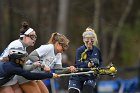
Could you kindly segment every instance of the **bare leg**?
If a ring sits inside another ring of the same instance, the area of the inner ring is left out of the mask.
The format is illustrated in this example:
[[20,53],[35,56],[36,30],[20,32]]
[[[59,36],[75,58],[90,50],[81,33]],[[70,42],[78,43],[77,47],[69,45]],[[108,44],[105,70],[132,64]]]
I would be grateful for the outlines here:
[[13,88],[14,92],[15,93],[23,93],[21,89],[18,84],[13,85],[11,87]]
[[26,93],[41,93],[41,92],[36,82],[37,81],[29,81],[29,82],[21,84],[20,85],[21,89]]
[[42,93],[49,93],[49,91],[47,87],[45,85],[41,80],[37,80],[39,81],[36,81],[39,88],[40,88],[41,92]]
[[14,91],[11,86],[3,86],[5,87],[0,87],[0,93],[14,93]]

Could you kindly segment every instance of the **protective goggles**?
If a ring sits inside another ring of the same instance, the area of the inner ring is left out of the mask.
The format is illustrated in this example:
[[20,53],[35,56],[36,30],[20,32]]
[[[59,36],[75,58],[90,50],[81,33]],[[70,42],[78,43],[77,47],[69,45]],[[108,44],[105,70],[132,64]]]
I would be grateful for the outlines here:
[[88,43],[89,42],[94,43],[95,39],[94,37],[85,37],[83,38],[84,42]]
[[37,38],[37,36],[35,35],[24,35],[28,37],[29,37],[33,40],[36,40]]

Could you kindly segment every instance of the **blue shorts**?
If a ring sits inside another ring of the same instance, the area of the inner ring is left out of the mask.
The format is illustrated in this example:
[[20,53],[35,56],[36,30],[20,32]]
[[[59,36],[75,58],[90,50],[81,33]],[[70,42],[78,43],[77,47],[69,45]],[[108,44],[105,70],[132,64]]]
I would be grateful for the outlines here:
[[79,91],[79,92],[80,93],[80,89],[81,90],[84,88],[82,87],[88,85],[94,87],[95,87],[96,83],[96,81],[94,80],[81,81],[79,80],[69,80],[69,84],[68,89],[73,88]]

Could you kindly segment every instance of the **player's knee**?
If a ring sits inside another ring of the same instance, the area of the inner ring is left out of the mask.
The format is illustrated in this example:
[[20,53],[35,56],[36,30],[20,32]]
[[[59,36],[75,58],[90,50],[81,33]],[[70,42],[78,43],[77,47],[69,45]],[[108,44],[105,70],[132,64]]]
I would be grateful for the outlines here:
[[69,88],[68,93],[80,93],[80,90],[76,88]]

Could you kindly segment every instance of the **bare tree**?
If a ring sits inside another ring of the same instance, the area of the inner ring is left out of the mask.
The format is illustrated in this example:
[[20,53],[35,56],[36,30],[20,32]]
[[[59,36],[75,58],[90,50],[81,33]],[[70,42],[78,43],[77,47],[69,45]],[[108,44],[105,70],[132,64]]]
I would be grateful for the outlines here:
[[59,33],[66,34],[67,20],[67,14],[68,8],[69,0],[59,0],[59,8],[58,17],[57,30]]
[[[0,2],[0,21],[1,19],[0,24],[0,32],[4,31],[3,30],[3,27],[2,29],[3,26],[3,22],[2,24],[3,20],[3,10],[4,10],[3,6],[3,2],[4,1],[0,0],[1,4]],[[0,37],[0,42],[2,43],[3,41],[3,34],[1,32]],[[0,47],[2,47],[2,44],[1,45],[0,43]]]
[[117,41],[122,28],[129,13],[131,9],[133,2],[133,0],[128,0],[128,3],[123,13],[122,14],[122,15],[118,23],[118,27],[116,29],[115,33],[113,34],[113,38],[111,43],[111,47],[108,60],[111,61],[113,58],[115,53]]
[[101,8],[100,4],[101,6],[101,1],[99,0],[93,0],[95,1],[94,6],[95,6],[94,19],[93,24],[94,22],[94,28],[97,33],[99,29],[99,23],[100,11],[100,6]]
[[0,5],[0,9],[1,7],[0,12],[1,15],[0,18],[1,25],[0,23],[0,28],[1,32],[0,30],[0,36],[1,48],[3,49],[7,46],[8,42],[9,38],[10,40],[9,35],[11,35],[6,33],[9,33],[9,26],[8,28],[9,24],[9,20],[6,20],[10,17],[8,16],[9,14],[8,10],[9,8],[7,2],[9,1],[5,0],[1,1],[3,0],[1,0]]

